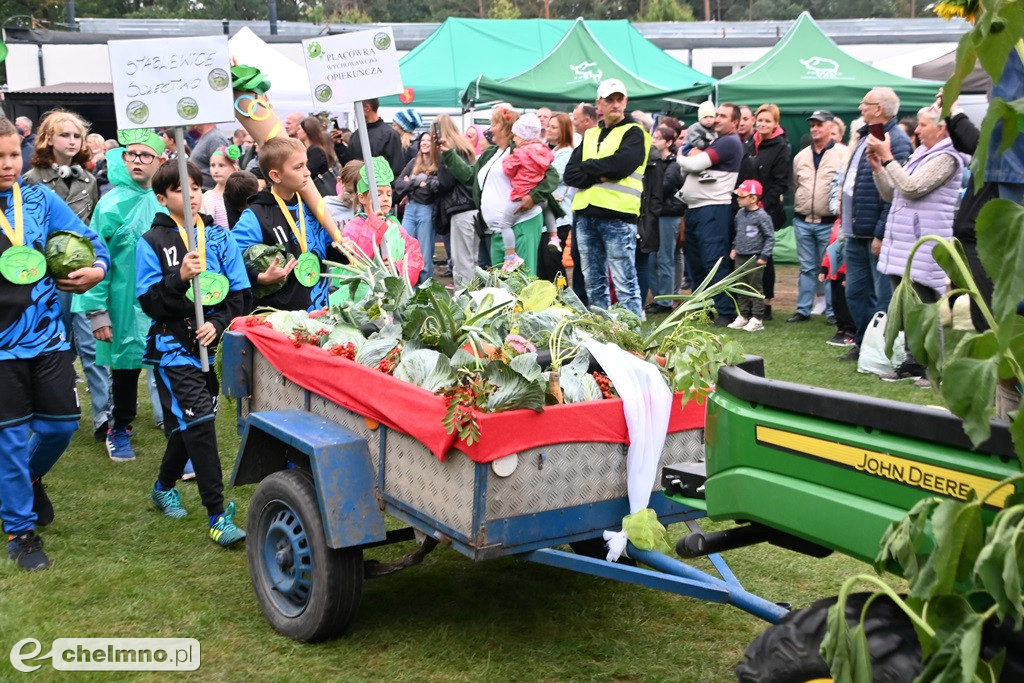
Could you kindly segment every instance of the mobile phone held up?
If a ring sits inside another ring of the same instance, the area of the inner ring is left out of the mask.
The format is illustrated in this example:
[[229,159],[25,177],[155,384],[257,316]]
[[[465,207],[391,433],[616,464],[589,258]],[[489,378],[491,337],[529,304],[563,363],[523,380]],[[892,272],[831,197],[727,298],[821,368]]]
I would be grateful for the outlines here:
[[885,125],[886,124],[882,123],[869,124],[869,134],[874,137],[880,140],[884,140],[885,136]]

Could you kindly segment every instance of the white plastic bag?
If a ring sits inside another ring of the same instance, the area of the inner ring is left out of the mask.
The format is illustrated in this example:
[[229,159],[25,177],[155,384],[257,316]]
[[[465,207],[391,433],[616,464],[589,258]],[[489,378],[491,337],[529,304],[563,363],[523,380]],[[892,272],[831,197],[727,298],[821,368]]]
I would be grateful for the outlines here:
[[881,375],[893,372],[904,362],[906,357],[904,336],[903,331],[899,333],[893,346],[893,353],[891,358],[885,354],[885,331],[887,316],[883,310],[875,313],[869,323],[859,350],[859,355],[857,371],[861,373]]
[[[630,440],[627,456],[627,487],[630,515],[648,507],[650,496],[658,477],[658,466],[666,438],[673,396],[660,372],[655,366],[623,350],[617,346],[589,339],[584,342],[587,350],[602,366],[623,402],[623,408]],[[609,548],[606,560],[615,562],[625,551],[627,539],[625,531],[612,532],[604,531],[604,538]]]

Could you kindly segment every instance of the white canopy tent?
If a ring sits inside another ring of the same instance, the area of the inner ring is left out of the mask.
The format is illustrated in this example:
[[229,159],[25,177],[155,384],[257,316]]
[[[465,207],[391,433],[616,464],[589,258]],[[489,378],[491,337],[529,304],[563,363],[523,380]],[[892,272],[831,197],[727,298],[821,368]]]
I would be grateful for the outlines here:
[[246,26],[229,39],[229,49],[231,57],[238,63],[256,67],[270,79],[271,87],[267,94],[270,101],[282,120],[291,112],[309,113],[324,110],[324,105],[314,102],[310,92],[307,72],[305,66],[292,60],[265,42]]

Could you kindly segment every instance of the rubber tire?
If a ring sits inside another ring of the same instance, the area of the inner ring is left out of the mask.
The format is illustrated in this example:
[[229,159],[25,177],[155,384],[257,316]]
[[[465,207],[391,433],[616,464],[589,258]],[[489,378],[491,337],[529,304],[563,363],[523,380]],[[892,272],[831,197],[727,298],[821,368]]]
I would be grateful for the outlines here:
[[[827,611],[838,599],[833,597],[816,602],[807,608],[789,613],[780,622],[761,633],[748,647],[735,672],[740,683],[801,683],[818,679],[832,680],[830,671],[818,652],[826,631]],[[920,645],[910,620],[891,600],[883,596],[873,601],[865,621],[865,630],[872,655],[874,683],[909,683],[922,671]],[[846,618],[851,625],[858,623],[868,593],[850,595],[846,607]]]
[[1006,649],[1006,659],[999,679],[1000,683],[1019,683],[1024,680],[1024,630],[1014,631],[1012,620],[1008,619],[1000,624],[993,619],[986,623],[983,632],[981,657],[989,661],[1002,650]]
[[[360,604],[364,572],[362,548],[333,549],[327,546],[312,476],[307,470],[290,469],[271,474],[263,480],[252,497],[248,511],[247,538],[247,552],[250,575],[256,596],[270,625],[281,634],[302,642],[318,642],[340,635],[350,624]],[[310,591],[304,605],[295,605],[302,611],[295,615],[287,614],[278,604],[264,565],[264,554],[267,542],[267,526],[281,506],[285,506],[296,516],[309,544],[312,568]]]

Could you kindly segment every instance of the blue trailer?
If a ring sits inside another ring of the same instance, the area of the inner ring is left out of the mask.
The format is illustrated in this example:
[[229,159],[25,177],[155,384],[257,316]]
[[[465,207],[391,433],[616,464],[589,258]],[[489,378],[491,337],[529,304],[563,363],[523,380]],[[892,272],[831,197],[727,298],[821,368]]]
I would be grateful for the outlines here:
[[[628,547],[629,561],[605,561],[602,531],[619,528],[628,508],[626,485],[626,446],[618,443],[568,443],[529,449],[483,464],[453,450],[443,462],[412,437],[371,421],[285,378],[242,333],[228,332],[222,341],[224,392],[237,400],[241,443],[230,484],[258,484],[248,509],[248,562],[255,593],[270,624],[283,635],[310,643],[338,635],[350,625],[358,609],[363,582],[414,565],[441,543],[476,561],[509,556],[734,606],[775,624],[788,609],[745,591],[718,553],[707,554],[719,574],[711,575],[661,553]],[[704,455],[703,428],[669,434],[661,464],[701,463]],[[701,533],[696,523],[706,512],[668,499],[657,485],[649,503],[663,524],[686,523],[692,535]],[[399,541],[417,545],[398,562],[387,564],[364,562],[364,552]],[[400,520],[404,528],[387,530],[384,515]]]

